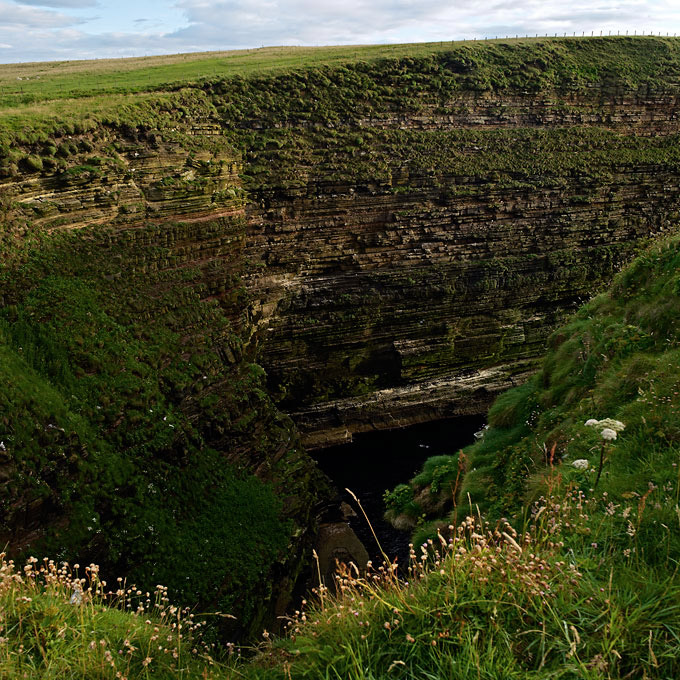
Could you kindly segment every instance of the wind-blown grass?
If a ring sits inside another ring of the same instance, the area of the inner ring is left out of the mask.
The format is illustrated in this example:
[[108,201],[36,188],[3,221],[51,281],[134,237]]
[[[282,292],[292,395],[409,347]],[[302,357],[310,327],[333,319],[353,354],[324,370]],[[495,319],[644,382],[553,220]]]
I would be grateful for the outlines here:
[[224,668],[215,662],[211,645],[201,640],[201,630],[204,624],[189,611],[170,604],[166,588],[158,585],[154,592],[145,592],[119,578],[112,586],[100,579],[98,567],[94,564],[81,569],[76,565],[32,558],[20,569],[2,553],[0,557],[0,677],[8,680],[16,678],[66,679],[145,678],[223,678]]
[[451,524],[434,540],[412,549],[408,582],[398,579],[393,565],[387,564],[363,577],[347,569],[339,574],[339,596],[315,602],[291,621],[289,638],[267,647],[245,672],[253,677],[362,679],[395,678],[672,678],[680,672],[680,584],[675,576],[674,559],[651,569],[632,549],[636,540],[634,531],[623,531],[629,548],[612,548],[606,539],[626,522],[642,522],[640,507],[612,508],[605,495],[589,498],[579,491],[556,489],[556,494],[533,505],[522,531],[517,531],[503,519],[494,525],[469,515],[456,529]]

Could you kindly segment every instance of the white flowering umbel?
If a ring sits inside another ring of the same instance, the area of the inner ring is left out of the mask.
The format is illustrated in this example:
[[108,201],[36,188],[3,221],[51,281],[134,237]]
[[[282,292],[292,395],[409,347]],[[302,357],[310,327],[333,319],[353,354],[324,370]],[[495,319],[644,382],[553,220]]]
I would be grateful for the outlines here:
[[[605,447],[608,442],[612,442],[616,440],[619,432],[622,432],[625,428],[625,424],[620,421],[609,418],[599,420],[589,419],[585,422],[585,426],[599,430],[602,440],[602,446],[600,452],[600,458],[597,476],[593,487],[597,487],[603,468],[605,457]],[[576,467],[576,462],[582,461],[575,461],[573,465]],[[576,469],[585,469],[580,467]]]
[[616,432],[622,432],[625,428],[625,424],[620,421],[614,419],[606,418],[607,419],[600,420],[598,424],[598,428],[605,429],[610,429]]
[[617,432],[610,428],[604,428],[601,432],[601,436],[604,441],[612,441],[617,439]]
[[578,470],[585,470],[589,468],[589,461],[586,459],[578,459],[574,461],[573,460],[572,467],[573,467]]
[[625,428],[625,424],[617,420],[609,418],[606,418],[601,420],[589,419],[585,422],[585,426],[594,428],[601,431],[607,429],[612,430],[616,433],[623,431]]

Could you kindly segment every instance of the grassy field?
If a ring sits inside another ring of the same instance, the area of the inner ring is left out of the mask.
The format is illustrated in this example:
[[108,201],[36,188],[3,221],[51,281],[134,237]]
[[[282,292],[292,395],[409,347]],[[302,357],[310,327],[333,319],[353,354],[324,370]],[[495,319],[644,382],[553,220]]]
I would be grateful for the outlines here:
[[[680,83],[677,55],[680,43],[677,38],[615,36],[611,37],[549,37],[386,45],[318,47],[269,47],[259,49],[132,58],[0,65],[0,145],[46,140],[54,131],[74,123],[88,130],[95,121],[137,122],[139,104],[162,108],[170,95],[181,89],[209,89],[208,83],[228,82],[236,97],[250,82],[256,99],[261,99],[264,82],[277,75],[300,80],[294,99],[305,90],[309,74],[314,71],[324,83],[341,84],[347,68],[358,75],[357,90],[351,100],[359,103],[368,95],[362,79],[369,68],[378,81],[378,90],[389,88],[393,78],[401,79],[403,68],[419,70],[428,82],[435,74],[449,79],[440,85],[441,96],[461,88],[479,93],[512,89],[523,91],[574,90],[593,84],[617,83],[630,88],[644,87],[664,92]],[[415,103],[424,82],[411,82],[398,85],[393,94],[401,98],[407,89]],[[129,120],[121,120],[120,111],[134,108]],[[247,100],[234,103],[247,109]],[[307,101],[318,95],[307,91]]]
[[159,89],[179,83],[186,84],[237,75],[244,76],[290,70],[308,66],[327,65],[386,57],[411,56],[424,56],[448,49],[459,43],[448,42],[396,45],[318,47],[269,47],[257,49],[183,54],[137,58],[12,64],[0,66],[0,103],[3,107],[18,106],[48,100],[87,96],[106,93],[128,93]]
[[[182,54],[121,59],[43,62],[0,65],[0,108],[12,108],[49,100],[92,96],[100,94],[135,93],[200,82],[205,80],[235,76],[259,75],[324,65],[333,65],[385,58],[422,57],[464,47],[477,48],[481,45],[531,45],[569,41],[597,41],[601,38],[513,38],[482,41],[458,41],[408,44],[316,47],[265,47],[257,49]],[[673,38],[662,39],[651,37],[635,39],[641,42],[661,40],[675,42]],[[627,37],[603,38],[612,41],[631,39]]]

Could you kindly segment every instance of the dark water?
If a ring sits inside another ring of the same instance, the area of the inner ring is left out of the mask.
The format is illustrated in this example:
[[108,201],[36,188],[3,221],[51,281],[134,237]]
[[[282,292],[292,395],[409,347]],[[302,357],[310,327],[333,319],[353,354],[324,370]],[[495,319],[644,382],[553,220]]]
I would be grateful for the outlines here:
[[395,529],[383,519],[384,507],[382,498],[385,491],[394,488],[397,484],[406,482],[421,469],[423,463],[430,456],[454,453],[474,441],[474,433],[482,428],[485,421],[484,416],[468,416],[417,425],[403,429],[368,433],[355,435],[353,443],[312,452],[320,467],[330,478],[341,493],[342,498],[357,512],[358,517],[351,520],[350,524],[367,549],[375,564],[382,563],[380,551],[363,515],[345,488],[350,488],[359,499],[371,522],[385,553],[392,559],[397,556],[400,566],[407,563],[410,534]]

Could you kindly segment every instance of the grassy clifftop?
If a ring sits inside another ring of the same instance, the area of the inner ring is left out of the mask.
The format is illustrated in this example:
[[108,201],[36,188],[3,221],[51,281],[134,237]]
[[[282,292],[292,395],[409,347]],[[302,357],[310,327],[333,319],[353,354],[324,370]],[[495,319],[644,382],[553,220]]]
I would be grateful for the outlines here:
[[[315,102],[354,88],[354,96],[341,108],[355,116],[373,102],[394,94],[417,103],[419,89],[437,87],[444,97],[454,91],[486,92],[507,90],[538,92],[564,89],[587,91],[590,87],[605,85],[615,89],[643,87],[663,91],[674,88],[680,80],[679,45],[676,39],[615,37],[512,40],[320,48],[270,48],[229,53],[213,53],[134,59],[0,65],[0,120],[3,124],[0,149],[6,155],[9,143],[47,143],[50,134],[65,126],[92,126],[93,121],[124,118],[129,123],[148,124],[148,113],[139,104],[155,107],[174,106],[168,94],[187,88],[201,90],[216,82],[228,81],[227,90],[247,88],[249,97],[238,97],[229,103],[233,108],[231,122],[239,125],[239,113],[251,121],[269,107],[300,109],[298,97],[276,98],[278,90],[291,86],[304,102],[301,112],[322,117],[328,112],[315,106]],[[320,95],[313,90],[319,86],[326,90]],[[391,92],[397,84],[400,92]]]
[[[313,47],[269,47],[260,49],[123,59],[12,64],[0,66],[0,81],[3,91],[0,105],[15,108],[44,101],[116,94],[129,94],[201,83],[211,79],[236,76],[247,77],[282,73],[309,68],[385,62],[395,59],[421,59],[451,53],[499,80],[496,85],[531,82],[551,61],[553,67],[542,85],[560,84],[560,80],[580,80],[586,82],[607,74],[611,77],[626,76],[627,84],[650,79],[661,84],[667,81],[658,70],[659,62],[677,49],[676,39],[651,37],[579,38],[539,38],[478,41],[462,41],[393,45]],[[526,57],[534,63],[532,72],[522,74],[520,70]],[[638,54],[631,55],[631,43]]]

